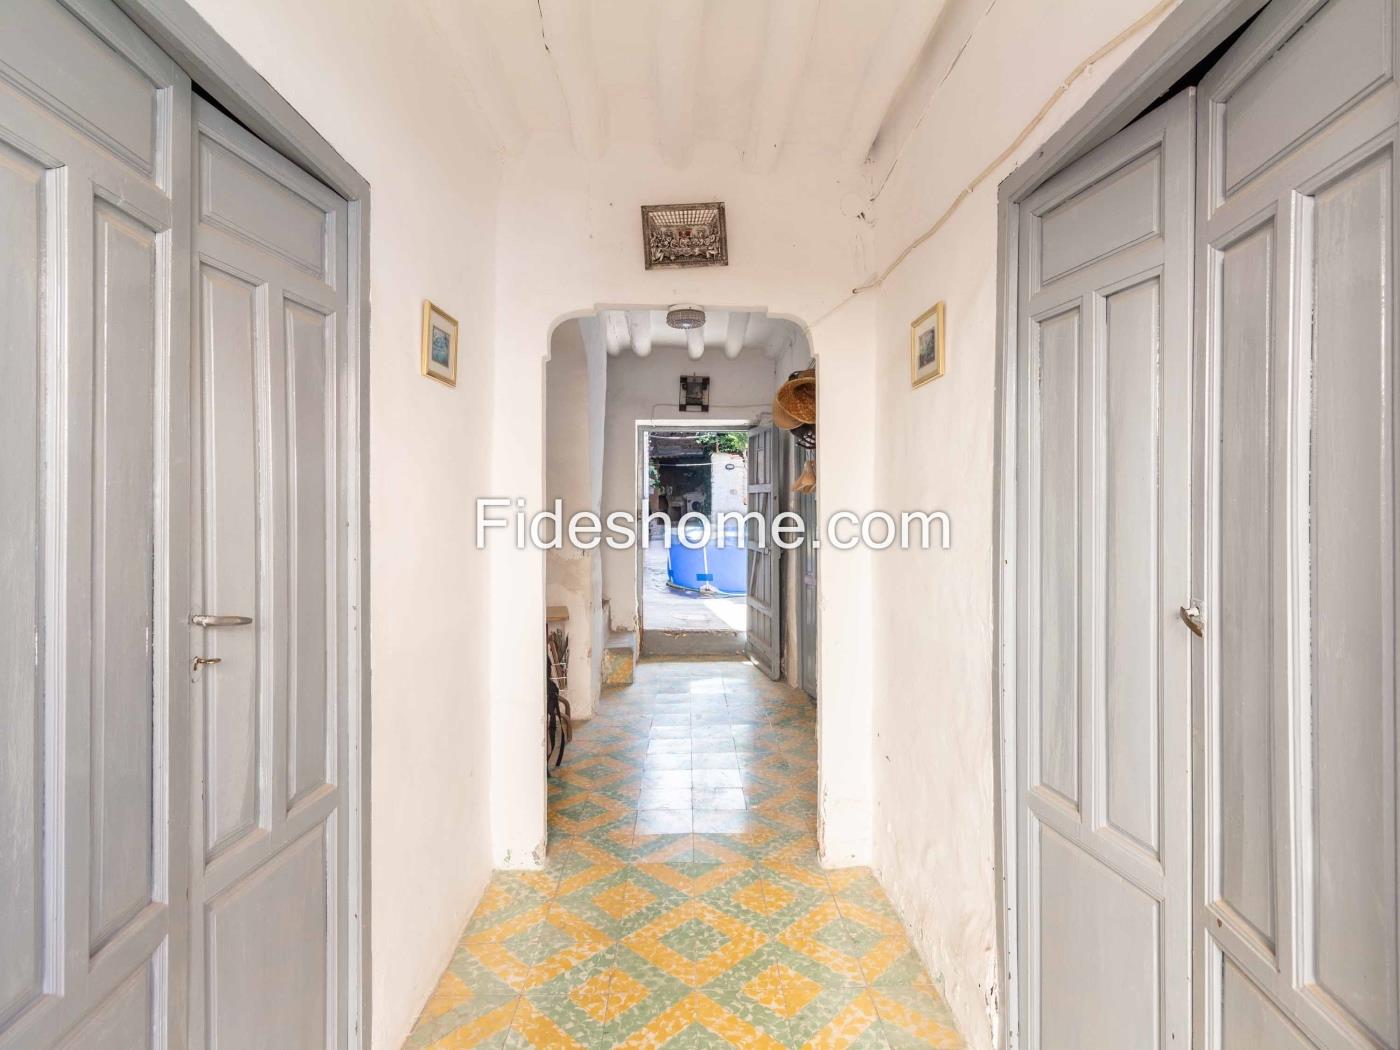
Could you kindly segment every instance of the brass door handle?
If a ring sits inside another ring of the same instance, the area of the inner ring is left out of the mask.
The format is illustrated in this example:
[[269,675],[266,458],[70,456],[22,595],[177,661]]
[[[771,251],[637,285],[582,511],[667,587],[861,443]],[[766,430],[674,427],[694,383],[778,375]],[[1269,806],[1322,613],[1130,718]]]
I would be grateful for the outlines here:
[[216,665],[222,662],[222,658],[217,657],[211,658],[200,656],[194,659],[193,664],[193,669],[196,673],[202,666],[211,665]]
[[223,627],[247,625],[252,624],[252,618],[247,616],[204,614],[196,614],[191,616],[190,621],[192,625],[205,628],[214,627]]
[[1189,605],[1180,607],[1179,614],[1182,621],[1197,637],[1203,637],[1204,631],[1204,621],[1202,608],[1198,601],[1193,600]]

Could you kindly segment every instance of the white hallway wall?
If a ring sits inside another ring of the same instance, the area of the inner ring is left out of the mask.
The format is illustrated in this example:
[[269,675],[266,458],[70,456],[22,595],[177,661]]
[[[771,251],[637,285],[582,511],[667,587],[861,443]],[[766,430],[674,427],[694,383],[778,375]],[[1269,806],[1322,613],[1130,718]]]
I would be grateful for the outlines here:
[[[744,170],[734,148],[699,142],[692,166],[677,172],[666,167],[652,148],[624,141],[625,128],[613,128],[610,147],[600,161],[582,160],[564,139],[541,135],[505,167],[498,224],[495,389],[494,489],[540,507],[544,483],[542,432],[544,357],[550,330],[562,320],[602,305],[651,306],[689,300],[714,307],[758,306],[805,323],[821,316],[837,304],[867,268],[868,228],[842,212],[842,198],[856,187],[831,157],[786,149],[774,174],[756,175]],[[544,560],[537,551],[518,551],[498,537],[491,547],[492,749],[494,760],[492,839],[496,862],[509,868],[541,862],[545,838],[545,781],[539,755],[543,715],[536,669],[543,638]],[[870,754],[839,742],[870,737],[868,553],[822,551],[822,607],[849,612],[845,629],[828,634],[822,657],[820,804],[828,857],[838,862],[870,859]],[[869,506],[870,420],[874,397],[869,361],[873,304],[865,301],[825,323],[812,349],[820,356],[825,391],[818,411],[833,451],[821,460],[824,508]],[[720,268],[645,271],[642,267],[638,208],[644,203],[725,200],[730,236],[730,265]]]
[[[885,509],[941,509],[953,519],[953,547],[949,551],[885,552],[874,557],[874,862],[880,879],[903,916],[973,1049],[991,1048],[998,1026],[994,816],[992,650],[997,184],[1072,114],[1150,31],[1143,28],[1081,76],[1030,136],[879,289],[874,366],[874,502]],[[877,257],[882,269],[940,218],[963,189],[1012,144],[1077,65],[1153,10],[1155,0],[1001,0],[989,9],[983,0],[953,0],[892,126],[913,129],[893,170],[875,202]],[[909,323],[939,299],[946,301],[949,354],[946,376],[914,391],[909,388]],[[873,169],[881,179],[892,158],[878,143]],[[967,47],[941,86],[936,86],[965,42]]]
[[[863,187],[827,158],[786,150],[774,175],[749,175],[731,148],[701,143],[692,168],[669,171],[650,148],[615,140],[602,161],[581,161],[563,141],[542,137],[504,164],[492,155],[442,36],[410,7],[363,1],[193,0],[195,6],[374,186],[371,359],[372,681],[374,700],[373,1047],[398,1047],[484,883],[491,860],[518,867],[540,859],[545,824],[538,666],[543,634],[544,558],[498,545],[485,556],[450,538],[471,535],[475,495],[514,494],[543,505],[544,362],[550,330],[564,317],[596,306],[698,301],[714,306],[761,306],[807,323],[820,364],[820,510],[934,506],[953,515],[954,550],[917,554],[821,551],[821,809],[828,861],[873,861],[974,1047],[991,1047],[995,1035],[991,649],[992,422],[994,417],[995,185],[1085,99],[1146,33],[1117,48],[1077,82],[1030,137],[878,291],[832,308],[934,222],[966,185],[1010,144],[1075,65],[1152,7],[1150,1],[953,0],[893,125],[913,133],[871,211],[878,217],[878,261],[848,194]],[[643,203],[713,199],[728,203],[732,265],[719,270],[642,270],[636,208]],[[463,320],[461,382],[450,392],[416,375],[421,298],[431,297]],[[949,303],[950,374],[915,393],[908,389],[907,322],[940,297]],[[874,735],[873,751],[839,745]],[[877,143],[876,183],[889,165]]]
[[[486,630],[489,576],[485,556],[472,548],[473,496],[488,489],[494,289],[495,206],[501,163],[487,148],[468,93],[452,74],[460,60],[412,5],[365,0],[192,0],[198,11],[372,184],[370,410],[372,785],[372,1039],[375,1050],[398,1050],[489,876],[489,777]],[[431,298],[461,321],[458,386],[451,390],[418,375],[421,302]]]
[[[560,325],[553,333],[547,371],[546,437],[546,498],[551,507],[556,498],[563,504],[563,521],[576,511],[600,511],[603,484],[604,422],[609,363],[598,323],[588,318]],[[573,718],[591,718],[601,686],[602,654],[607,642],[602,603],[603,550],[584,550],[569,544],[566,530],[560,530],[561,548],[546,551],[546,604],[561,605],[569,610],[569,698]]]
[[[679,376],[691,374],[710,376],[711,418],[752,421],[769,405],[775,388],[776,363],[759,348],[748,348],[732,361],[717,349],[708,350],[700,361],[692,361],[681,347],[657,347],[643,359],[626,350],[609,361],[603,499],[603,515],[618,511],[635,514],[637,482],[636,425],[639,420],[659,419],[689,424],[703,422],[706,417],[678,412]],[[636,594],[636,552],[604,549],[603,593],[610,601],[612,621],[616,629],[636,631],[639,621]]]

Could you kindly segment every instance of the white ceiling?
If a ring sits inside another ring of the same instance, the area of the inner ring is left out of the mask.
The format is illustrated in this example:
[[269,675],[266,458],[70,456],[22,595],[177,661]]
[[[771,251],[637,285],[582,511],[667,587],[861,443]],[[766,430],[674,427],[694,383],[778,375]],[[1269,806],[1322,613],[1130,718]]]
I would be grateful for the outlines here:
[[852,164],[862,162],[893,100],[934,26],[945,0],[425,0],[434,19],[463,56],[463,70],[490,126],[506,152],[519,152],[534,134],[566,134],[583,155],[597,156],[615,141],[654,143],[672,167],[686,167],[697,142],[724,142],[740,150],[751,169],[767,170],[785,144],[839,150]]
[[757,312],[719,309],[706,311],[706,322],[702,328],[689,331],[673,329],[666,324],[664,309],[617,309],[605,308],[598,311],[599,324],[609,353],[615,355],[628,351],[644,357],[659,348],[685,348],[695,360],[706,354],[723,354],[732,358],[745,351],[760,351],[771,357],[778,357],[796,339],[797,329],[792,322]]

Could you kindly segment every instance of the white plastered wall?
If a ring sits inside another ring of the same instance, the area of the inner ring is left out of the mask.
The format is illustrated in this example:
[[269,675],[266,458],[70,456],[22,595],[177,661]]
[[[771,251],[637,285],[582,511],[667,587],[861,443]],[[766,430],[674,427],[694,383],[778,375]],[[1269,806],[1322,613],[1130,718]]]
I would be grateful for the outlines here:
[[[983,181],[875,292],[874,503],[890,511],[916,508],[947,511],[952,520],[952,549],[875,554],[873,599],[874,861],[876,871],[974,1050],[995,1046],[998,1031],[992,665],[997,184],[1070,116],[1148,33],[1144,27],[1078,78],[1012,156]],[[1073,4],[1002,0],[990,9],[980,0],[953,0],[909,92],[887,126],[903,148],[875,203],[877,255],[881,269],[934,224],[989,164],[1007,150],[1078,64],[1154,9],[1153,0],[1078,0]],[[946,376],[914,391],[910,388],[909,323],[940,299],[947,303],[948,361]],[[879,185],[894,158],[886,146],[872,164]]]
[[[582,161],[562,139],[538,135],[525,152],[505,165],[498,230],[493,484],[497,495],[525,498],[531,507],[540,507],[544,484],[542,425],[545,347],[555,324],[603,305],[626,307],[695,302],[711,307],[760,307],[804,325],[827,314],[868,268],[868,229],[842,211],[842,199],[857,187],[831,157],[787,149],[774,172],[760,176],[744,170],[733,148],[700,142],[690,168],[670,171],[649,146],[614,140],[601,161]],[[546,830],[539,659],[543,648],[544,562],[538,551],[518,550],[498,533],[491,542],[492,753],[495,758],[492,798],[492,840],[496,863],[506,868],[542,863]],[[827,860],[848,863],[869,860],[870,754],[840,743],[870,737],[869,568],[865,552],[821,552],[822,608],[840,609],[847,624],[823,637],[819,800]],[[869,498],[872,386],[869,367],[871,308],[862,302],[823,322],[808,336],[835,393],[820,395],[820,426],[837,447],[829,463],[850,467],[824,476],[824,507],[860,506]],[[728,267],[647,271],[642,267],[639,209],[645,203],[724,200],[730,234]]]
[[[451,72],[459,61],[440,34],[413,7],[370,0],[239,0],[193,0],[196,10],[371,183],[370,515],[372,748],[372,859],[371,864],[372,1048],[397,1050],[448,958],[490,872],[486,601],[489,579],[486,556],[472,548],[473,494],[486,489],[490,459],[495,215],[500,168],[469,96]],[[458,386],[451,390],[418,374],[421,307],[427,297],[461,320]]]
[[[608,361],[597,319],[584,318],[559,325],[553,333],[547,370],[546,435],[546,500],[550,506],[559,499],[564,523],[578,511],[599,512],[603,487],[604,431]],[[566,527],[559,532],[560,548],[546,551],[546,601],[549,606],[563,606],[570,613],[567,628],[569,639],[568,695],[572,717],[582,720],[592,716],[601,687],[603,651],[607,640],[603,606],[603,549],[586,550],[569,543]]]

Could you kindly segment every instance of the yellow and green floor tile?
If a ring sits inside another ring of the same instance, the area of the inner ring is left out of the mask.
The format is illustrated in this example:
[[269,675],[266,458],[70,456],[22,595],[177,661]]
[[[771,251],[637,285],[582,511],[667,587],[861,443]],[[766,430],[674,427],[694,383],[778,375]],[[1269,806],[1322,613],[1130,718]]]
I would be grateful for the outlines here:
[[823,870],[817,861],[815,711],[805,695],[768,680],[748,663],[669,662],[638,664],[634,685],[609,689],[594,720],[579,726],[563,766],[551,772],[549,788],[549,861],[544,871],[496,872],[406,1045],[406,1050],[463,1050],[474,1047],[545,1048],[549,1050],[701,1050],[712,1047],[890,1050],[964,1047],[949,1010],[907,939],[901,922],[868,869]]

